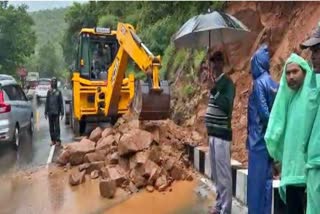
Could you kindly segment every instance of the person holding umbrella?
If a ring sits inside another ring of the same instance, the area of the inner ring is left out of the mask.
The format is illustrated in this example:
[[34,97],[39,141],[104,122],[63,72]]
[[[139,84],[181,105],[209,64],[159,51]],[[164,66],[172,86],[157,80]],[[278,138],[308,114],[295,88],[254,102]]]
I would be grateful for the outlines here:
[[[210,212],[212,213],[231,214],[232,204],[232,182],[230,160],[230,149],[232,137],[231,119],[235,94],[235,86],[231,79],[224,73],[225,59],[222,51],[218,51],[209,57],[209,74],[207,78],[212,83],[207,111],[205,121],[209,138],[209,142],[211,161],[212,176],[216,180],[217,195],[216,204]],[[210,50],[213,46],[222,45],[239,41],[246,38],[250,31],[243,23],[234,17],[226,13],[219,11],[210,12],[205,14],[200,14],[191,18],[186,22],[182,26],[174,35],[174,43],[177,48],[207,48]]]
[[223,72],[224,64],[224,59],[222,51],[216,51],[209,59],[211,73],[213,76],[215,81],[211,90],[209,100],[207,111],[205,118],[205,122],[209,138],[209,142],[211,165],[212,175],[216,183],[216,203],[210,212],[214,213],[231,214],[232,204],[232,185],[230,148],[232,139],[232,133],[231,122],[235,92],[235,87],[233,81]]

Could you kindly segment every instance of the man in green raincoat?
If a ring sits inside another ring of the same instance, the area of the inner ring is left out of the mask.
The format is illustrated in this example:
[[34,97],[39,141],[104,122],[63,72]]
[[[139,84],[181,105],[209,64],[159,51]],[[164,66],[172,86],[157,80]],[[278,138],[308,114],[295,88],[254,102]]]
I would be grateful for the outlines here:
[[281,162],[282,166],[281,173],[280,192],[280,196],[287,206],[287,212],[291,214],[300,214],[305,212],[305,190],[306,186],[305,165],[304,145],[308,142],[317,110],[313,104],[316,98],[314,91],[316,87],[315,75],[305,60],[296,54],[291,54],[284,67],[278,92],[271,112],[265,139],[268,151],[271,157]]
[[[319,106],[316,118],[314,124],[310,139],[305,146],[306,156],[307,183],[307,214],[316,214],[320,213],[320,108]],[[316,74],[317,82],[317,88],[320,88],[320,24],[314,33],[309,39],[305,41],[300,45],[302,49],[310,48],[312,54],[311,58],[313,70]]]

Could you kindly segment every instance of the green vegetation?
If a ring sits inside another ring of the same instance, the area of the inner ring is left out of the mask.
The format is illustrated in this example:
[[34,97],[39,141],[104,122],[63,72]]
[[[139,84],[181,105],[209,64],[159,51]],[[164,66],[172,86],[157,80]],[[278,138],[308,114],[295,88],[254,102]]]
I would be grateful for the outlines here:
[[63,55],[63,50],[61,44],[62,38],[67,26],[66,22],[64,20],[66,9],[54,9],[52,10],[46,10],[34,12],[30,13],[31,16],[35,24],[33,28],[36,34],[37,40],[35,52],[28,60],[26,67],[28,71],[32,71],[39,72],[41,77],[49,77],[56,76],[62,78],[67,75],[66,66]]
[[34,51],[36,41],[36,37],[33,28],[32,30],[33,21],[26,11],[26,6],[21,6],[16,8],[12,6],[8,6],[6,1],[0,3],[0,73],[5,73],[10,74],[15,76],[17,68],[23,66],[27,59]]

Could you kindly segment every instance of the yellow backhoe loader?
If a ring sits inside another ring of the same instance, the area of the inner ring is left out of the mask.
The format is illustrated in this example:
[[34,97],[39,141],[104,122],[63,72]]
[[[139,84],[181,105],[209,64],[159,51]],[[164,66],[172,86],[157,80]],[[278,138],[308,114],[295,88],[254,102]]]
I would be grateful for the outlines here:
[[[113,31],[108,28],[83,28],[79,35],[78,53],[76,63],[76,68],[72,75],[72,105],[71,119],[72,125],[75,135],[82,134],[85,130],[87,123],[94,122],[110,122],[114,124],[120,116],[130,111],[138,113],[140,120],[161,120],[169,117],[170,101],[170,93],[168,81],[160,81],[159,76],[159,69],[161,65],[161,61],[159,56],[154,56],[148,49],[137,35],[132,25],[124,23],[118,23],[117,30]],[[147,81],[136,80],[133,74],[126,75],[129,58],[147,75]]]

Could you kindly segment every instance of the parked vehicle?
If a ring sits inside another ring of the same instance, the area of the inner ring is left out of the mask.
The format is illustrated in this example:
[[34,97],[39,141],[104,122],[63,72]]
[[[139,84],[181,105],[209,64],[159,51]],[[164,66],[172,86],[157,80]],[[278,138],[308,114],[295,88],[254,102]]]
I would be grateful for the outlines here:
[[19,84],[13,79],[4,79],[0,77],[0,142],[10,142],[15,149],[17,149],[21,143],[20,138],[20,133],[24,130],[28,130],[32,135],[33,131],[33,116],[32,105],[27,99],[25,94]]
[[38,101],[41,98],[46,98],[48,90],[50,89],[51,85],[51,79],[47,78],[41,78],[40,77],[39,82],[35,90],[35,94]]
[[30,89],[35,89],[38,84],[39,80],[39,73],[37,72],[28,72],[28,76],[27,74],[26,79],[25,86],[29,88]]

